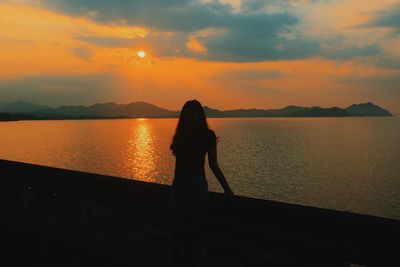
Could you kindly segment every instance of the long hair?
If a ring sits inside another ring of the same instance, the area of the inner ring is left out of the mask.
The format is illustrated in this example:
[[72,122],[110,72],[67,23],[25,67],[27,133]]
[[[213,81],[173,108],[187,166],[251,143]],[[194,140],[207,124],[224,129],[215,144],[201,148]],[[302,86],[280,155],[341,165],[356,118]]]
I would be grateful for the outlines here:
[[190,100],[185,103],[181,111],[175,133],[170,148],[174,154],[174,156],[178,148],[178,144],[182,144],[187,143],[191,141],[195,141],[196,136],[198,137],[207,132],[209,128],[206,117],[205,112],[201,104],[198,100]]

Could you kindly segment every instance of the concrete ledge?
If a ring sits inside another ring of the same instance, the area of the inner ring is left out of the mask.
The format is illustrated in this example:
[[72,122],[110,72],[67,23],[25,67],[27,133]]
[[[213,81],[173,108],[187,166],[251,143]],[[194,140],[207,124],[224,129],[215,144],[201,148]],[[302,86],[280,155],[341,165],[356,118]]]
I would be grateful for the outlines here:
[[[210,240],[218,240],[224,244],[234,244],[256,257],[262,258],[269,252],[293,258],[292,263],[304,260],[308,263],[311,258],[339,262],[352,262],[365,265],[378,265],[400,263],[397,253],[399,248],[395,245],[400,239],[400,220],[370,216],[264,200],[237,196],[230,200],[220,193],[211,193],[207,222]],[[155,184],[102,175],[81,172],[4,160],[0,160],[0,193],[14,197],[16,205],[28,211],[33,194],[41,199],[41,203],[65,208],[79,215],[83,224],[87,224],[89,207],[110,206],[110,210],[139,214],[164,224],[170,186]]]

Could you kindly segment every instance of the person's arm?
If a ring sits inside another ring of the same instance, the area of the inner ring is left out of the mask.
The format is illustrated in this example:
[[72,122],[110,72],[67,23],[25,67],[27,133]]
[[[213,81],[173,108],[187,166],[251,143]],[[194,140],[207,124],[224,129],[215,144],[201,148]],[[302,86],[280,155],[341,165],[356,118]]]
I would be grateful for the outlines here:
[[210,169],[212,170],[217,179],[221,185],[223,189],[226,194],[233,195],[233,192],[230,187],[226,180],[226,179],[218,164],[217,159],[217,151],[216,146],[211,146],[208,150],[208,160]]

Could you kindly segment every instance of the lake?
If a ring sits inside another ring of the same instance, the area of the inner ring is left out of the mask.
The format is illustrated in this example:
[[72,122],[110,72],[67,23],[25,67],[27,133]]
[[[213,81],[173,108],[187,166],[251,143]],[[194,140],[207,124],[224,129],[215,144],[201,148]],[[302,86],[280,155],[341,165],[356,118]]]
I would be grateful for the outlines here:
[[[218,152],[219,163],[235,193],[240,195],[311,206],[400,219],[400,119],[395,117],[375,118],[352,118],[233,118],[209,119],[209,124],[219,137]],[[68,120],[0,122],[0,158],[57,167],[122,177],[158,183],[170,184],[173,178],[174,158],[168,148],[177,123],[177,119],[122,119],[120,120]],[[206,168],[211,191],[222,191],[212,173]]]

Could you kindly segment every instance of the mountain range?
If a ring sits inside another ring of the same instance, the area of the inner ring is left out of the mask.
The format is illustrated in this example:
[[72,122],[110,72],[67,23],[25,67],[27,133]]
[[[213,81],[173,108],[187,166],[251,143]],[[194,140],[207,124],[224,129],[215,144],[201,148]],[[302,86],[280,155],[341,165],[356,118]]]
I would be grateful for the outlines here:
[[[53,107],[45,106],[23,101],[17,101],[15,102],[0,102],[0,120],[40,119],[83,119],[106,118],[166,118],[179,116],[179,111],[174,111],[166,109],[144,102],[135,102],[127,104],[117,104],[112,102],[104,103],[99,103],[89,106],[67,106]],[[219,118],[230,117],[340,117],[363,116],[394,116],[390,112],[370,102],[368,103],[354,104],[346,108],[332,107],[333,108],[310,107],[295,106],[291,105],[281,109],[244,109],[222,110],[215,109],[205,106],[204,109],[208,117],[215,117]]]

